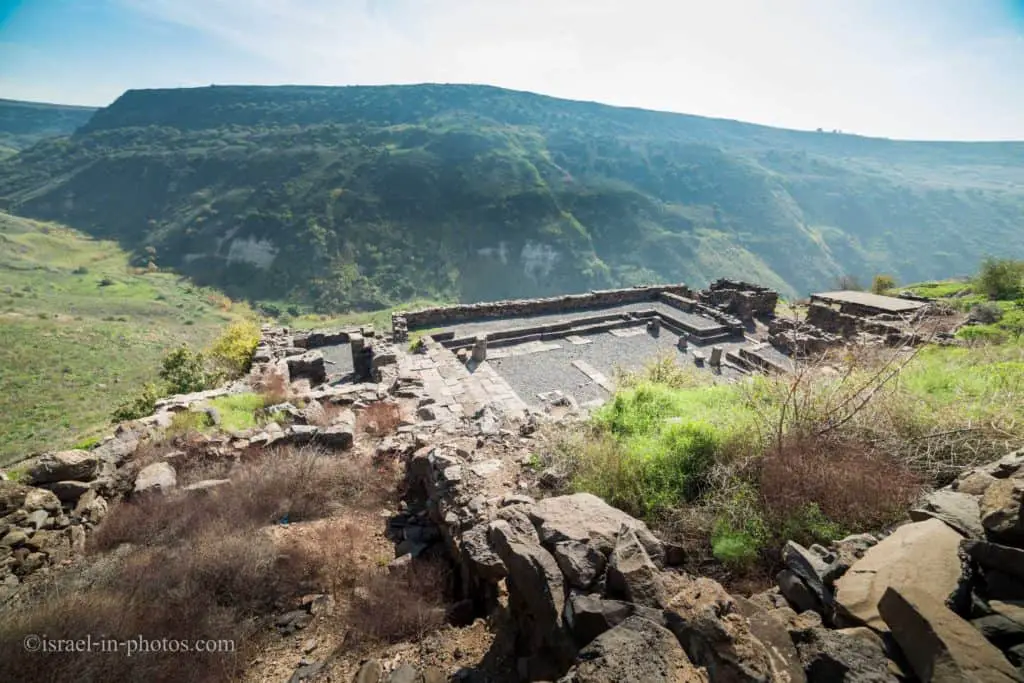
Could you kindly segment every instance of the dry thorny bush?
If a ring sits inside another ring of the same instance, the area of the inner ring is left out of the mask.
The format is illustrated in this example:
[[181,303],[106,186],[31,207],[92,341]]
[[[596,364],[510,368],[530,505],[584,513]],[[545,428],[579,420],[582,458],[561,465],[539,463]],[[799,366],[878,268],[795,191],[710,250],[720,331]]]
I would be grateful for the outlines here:
[[[376,471],[366,459],[323,456],[309,449],[282,449],[236,467],[231,483],[199,494],[174,494],[117,504],[90,538],[88,559],[73,574],[55,575],[30,604],[0,619],[0,680],[80,681],[85,680],[221,681],[235,679],[252,658],[254,637],[267,625],[267,618],[294,606],[299,596],[318,589],[347,595],[340,626],[352,631],[356,641],[395,640],[438,625],[444,614],[438,566],[427,564],[390,574],[377,566],[361,567],[351,550],[369,530],[328,519],[312,543],[287,542],[269,532],[275,522],[311,520],[330,514],[339,504],[375,512],[392,497],[398,473]],[[44,634],[49,639],[112,638],[120,640],[133,638],[186,640],[217,639],[234,641],[234,651],[208,655],[162,652],[131,657],[110,653],[41,654],[27,651],[21,646],[26,634]]]
[[382,401],[370,404],[357,415],[357,430],[376,436],[383,436],[393,433],[401,423],[401,417],[398,404]]

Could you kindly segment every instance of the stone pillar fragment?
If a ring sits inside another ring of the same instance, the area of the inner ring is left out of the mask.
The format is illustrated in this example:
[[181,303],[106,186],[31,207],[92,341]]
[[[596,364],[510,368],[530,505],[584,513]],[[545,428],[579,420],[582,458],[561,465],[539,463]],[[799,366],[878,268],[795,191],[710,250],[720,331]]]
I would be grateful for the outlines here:
[[677,347],[681,352],[686,352],[688,348],[688,340],[686,334],[683,334],[679,336],[677,343]]
[[714,346],[711,350],[709,364],[715,367],[720,367],[722,363],[722,348],[718,346]]
[[473,361],[478,363],[486,360],[487,356],[487,335],[478,335],[475,340],[471,357]]

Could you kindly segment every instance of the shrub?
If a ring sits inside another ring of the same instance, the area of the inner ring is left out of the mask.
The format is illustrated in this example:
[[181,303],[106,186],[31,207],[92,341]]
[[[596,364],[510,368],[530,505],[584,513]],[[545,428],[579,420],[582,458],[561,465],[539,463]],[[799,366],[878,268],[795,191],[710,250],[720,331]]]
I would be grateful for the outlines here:
[[992,300],[1012,300],[1024,295],[1024,261],[1009,259],[1002,259],[989,257],[983,261],[977,279],[976,289]]
[[159,375],[166,383],[167,392],[172,394],[196,392],[206,390],[214,383],[216,378],[206,371],[204,354],[192,350],[187,345],[183,345],[168,354],[163,360]]
[[879,274],[874,277],[872,282],[871,291],[876,294],[882,294],[896,287],[896,280],[892,275]]
[[118,422],[139,419],[151,415],[155,412],[156,404],[159,397],[156,386],[151,383],[146,383],[138,395],[117,407],[112,416],[113,421]]
[[72,274],[77,275],[84,275],[88,273],[88,268],[85,266],[77,266],[72,272]]
[[981,303],[972,307],[968,314],[968,319],[974,322],[985,324],[992,324],[1000,321],[1004,316],[1003,310],[997,303]]
[[210,347],[208,354],[211,360],[231,378],[238,377],[246,373],[251,366],[253,353],[260,339],[260,330],[258,325],[251,321],[240,321],[229,325]]

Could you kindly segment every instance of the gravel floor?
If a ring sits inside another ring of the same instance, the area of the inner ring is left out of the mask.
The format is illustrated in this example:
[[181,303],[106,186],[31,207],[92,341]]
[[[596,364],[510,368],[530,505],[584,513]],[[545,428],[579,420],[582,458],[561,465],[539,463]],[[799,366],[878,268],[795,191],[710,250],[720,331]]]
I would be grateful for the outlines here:
[[454,331],[456,337],[465,337],[483,333],[488,333],[578,319],[600,314],[615,313],[624,313],[645,310],[657,310],[700,329],[712,329],[720,326],[717,322],[699,315],[684,312],[661,302],[653,301],[611,307],[588,309],[565,313],[485,320],[458,324],[442,328],[447,331]]
[[[538,393],[557,390],[572,396],[580,403],[599,398],[607,398],[609,394],[571,364],[573,360],[584,360],[613,381],[617,367],[627,371],[640,369],[659,353],[672,355],[682,364],[693,363],[693,345],[686,354],[676,348],[677,335],[663,330],[657,339],[646,333],[628,337],[618,337],[606,332],[587,336],[593,343],[582,345],[575,345],[560,339],[561,349],[488,361],[528,405],[539,406]],[[738,378],[740,373],[725,367],[720,375],[725,379]],[[743,346],[746,342],[718,344],[726,351]],[[710,347],[701,347],[706,355],[710,353]]]

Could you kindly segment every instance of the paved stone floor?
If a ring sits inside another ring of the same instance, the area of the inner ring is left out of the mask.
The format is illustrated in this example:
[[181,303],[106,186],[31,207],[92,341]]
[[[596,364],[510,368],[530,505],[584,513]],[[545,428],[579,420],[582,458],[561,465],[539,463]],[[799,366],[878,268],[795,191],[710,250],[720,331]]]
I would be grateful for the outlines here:
[[554,314],[495,319],[461,323],[444,327],[445,331],[453,331],[458,338],[499,331],[569,321],[601,314],[624,313],[647,310],[655,310],[687,323],[698,329],[713,329],[720,326],[715,321],[693,313],[688,313],[658,301],[647,301],[631,304],[600,308],[584,309],[570,313],[565,312]]

